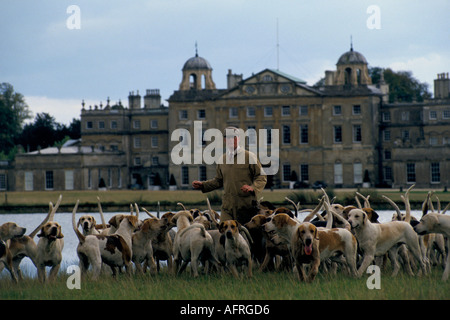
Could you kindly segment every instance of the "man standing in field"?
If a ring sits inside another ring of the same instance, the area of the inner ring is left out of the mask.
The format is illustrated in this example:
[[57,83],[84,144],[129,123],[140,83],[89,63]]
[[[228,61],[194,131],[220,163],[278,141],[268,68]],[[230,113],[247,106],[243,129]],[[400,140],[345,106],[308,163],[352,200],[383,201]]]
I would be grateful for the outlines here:
[[207,181],[193,181],[192,185],[194,189],[198,189],[205,193],[224,187],[224,191],[221,210],[221,221],[234,219],[243,224],[247,223],[255,213],[252,201],[256,201],[267,183],[267,177],[263,172],[261,164],[254,153],[245,150],[239,146],[240,138],[239,129],[232,127],[225,128],[225,139],[227,151],[218,162],[216,170],[216,177]]

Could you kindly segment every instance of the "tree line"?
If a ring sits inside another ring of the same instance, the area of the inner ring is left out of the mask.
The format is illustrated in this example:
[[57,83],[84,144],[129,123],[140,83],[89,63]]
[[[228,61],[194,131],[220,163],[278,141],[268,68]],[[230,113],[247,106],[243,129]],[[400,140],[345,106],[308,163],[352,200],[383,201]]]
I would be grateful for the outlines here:
[[68,139],[77,139],[81,137],[81,125],[80,120],[74,118],[68,126],[57,122],[54,117],[47,113],[38,113],[32,122],[24,123],[32,118],[32,114],[22,94],[15,92],[13,86],[8,83],[0,83],[0,160],[12,160],[21,147],[26,152],[36,151],[39,147],[43,148],[62,145]]

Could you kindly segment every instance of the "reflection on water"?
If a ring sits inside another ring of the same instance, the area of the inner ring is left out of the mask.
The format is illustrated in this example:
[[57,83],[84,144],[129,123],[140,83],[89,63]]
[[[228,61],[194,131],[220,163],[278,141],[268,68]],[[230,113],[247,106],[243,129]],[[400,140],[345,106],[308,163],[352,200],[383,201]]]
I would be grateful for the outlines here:
[[[78,264],[78,258],[76,252],[78,241],[72,227],[72,213],[56,213],[55,219],[62,227],[62,232],[64,235],[64,239],[63,260],[61,270],[64,272],[68,265]],[[16,222],[19,226],[27,228],[26,234],[31,233],[43,220],[46,217],[47,213],[34,213],[30,214],[0,214],[0,225],[7,222]],[[36,269],[29,258],[24,258],[21,264],[21,269],[25,277],[36,277]],[[379,222],[385,222],[390,221],[394,211],[390,210],[381,210],[376,212],[380,215]],[[411,215],[419,219],[420,219],[422,212],[413,210]],[[101,223],[101,219],[99,213],[86,213],[94,216],[98,223]],[[106,221],[107,221],[118,212],[114,213],[104,213]],[[9,277],[9,271],[4,270],[0,274],[0,278],[5,277]],[[78,213],[76,218],[76,222],[85,213]],[[301,221],[307,214],[302,214],[304,215],[299,217]],[[36,243],[40,240],[35,236],[35,241]],[[157,215],[154,211],[153,214]]]

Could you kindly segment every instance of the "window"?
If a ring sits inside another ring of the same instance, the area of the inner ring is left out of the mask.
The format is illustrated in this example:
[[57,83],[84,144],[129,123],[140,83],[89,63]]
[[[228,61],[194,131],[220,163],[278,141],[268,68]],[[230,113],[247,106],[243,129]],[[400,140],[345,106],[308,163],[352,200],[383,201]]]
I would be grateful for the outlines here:
[[105,122],[103,121],[99,121],[98,125],[99,129],[105,129]]
[[134,120],[133,123],[133,128],[136,129],[140,129],[140,120]]
[[384,167],[384,180],[387,181],[391,181],[393,180],[392,169],[391,167]]
[[392,159],[392,155],[390,150],[385,150],[384,153],[384,159],[386,160],[390,160]]
[[402,138],[406,140],[409,139],[409,130],[403,130],[402,133]]
[[112,129],[116,129],[118,128],[118,124],[116,120],[112,120],[110,123],[110,128]]
[[391,139],[391,131],[389,130],[384,130],[383,133],[383,137],[384,141],[390,141]]
[[118,188],[122,188],[122,179],[121,172],[121,168],[119,168],[117,169],[118,173]]
[[88,189],[92,189],[92,176],[91,169],[88,169]]
[[406,167],[407,173],[407,183],[415,183],[416,181],[415,164],[416,163],[407,163]]
[[443,113],[443,119],[450,119],[450,110],[444,110]]
[[354,125],[353,128],[353,142],[362,142],[361,126],[359,125]]
[[334,166],[334,182],[336,185],[341,184],[343,184],[343,168],[342,163],[335,163]]
[[53,190],[54,186],[54,182],[53,171],[46,171],[45,176],[45,190]]
[[437,112],[434,110],[430,110],[429,113],[429,119],[432,120],[437,120]]
[[151,120],[150,123],[150,127],[153,129],[157,129],[158,127],[158,120]]
[[440,183],[440,164],[438,163],[431,163],[431,183]]
[[141,148],[141,138],[139,137],[134,137],[133,141],[134,148]]
[[93,122],[91,121],[87,121],[86,124],[86,129],[92,129],[93,127]]
[[309,168],[308,164],[301,164],[300,167],[300,177],[301,181],[305,181],[303,182],[309,181]]
[[385,122],[389,122],[391,121],[391,117],[390,112],[383,112],[382,115],[382,121]]
[[155,157],[152,157],[152,165],[155,166],[159,165],[159,158],[157,156],[153,156]]
[[34,187],[33,180],[33,172],[29,171],[25,172],[25,191],[33,191]]
[[267,117],[272,117],[273,113],[273,108],[271,107],[265,107],[264,110],[264,116]]
[[342,127],[340,126],[334,126],[334,143],[342,143]]
[[180,110],[179,113],[179,119],[182,120],[187,120],[188,118],[188,111],[186,110]]
[[354,183],[356,184],[360,184],[363,182],[362,169],[362,163],[361,163],[358,162],[353,164],[353,169]]
[[333,115],[341,115],[342,113],[342,107],[339,105],[337,105],[333,107]]
[[256,113],[255,107],[247,107],[247,117],[255,117]]
[[234,107],[233,107],[229,109],[229,118],[237,118],[238,116],[238,108]]
[[199,180],[202,181],[206,181],[207,179],[207,171],[206,166],[200,166],[199,169]]
[[140,166],[141,164],[141,158],[139,157],[135,157],[134,160],[134,165],[136,166]]
[[289,144],[291,143],[290,126],[286,125],[284,125],[283,128],[283,143],[285,144]]
[[360,115],[361,113],[361,106],[359,105],[354,105],[352,111],[353,111],[353,115]]
[[291,168],[290,164],[283,164],[283,178],[282,176],[283,182],[287,182],[290,181],[291,172]]
[[302,125],[300,125],[300,144],[308,144],[308,125],[306,124]]
[[273,81],[273,79],[271,75],[264,75],[263,77],[263,81],[265,82],[269,82]]
[[299,115],[302,116],[308,116],[308,106],[300,106],[299,109]]
[[197,111],[197,118],[200,119],[205,119],[206,117],[206,111],[203,109],[201,109]]
[[118,151],[118,145],[110,145],[111,152],[112,151]]
[[188,185],[190,181],[189,178],[189,168],[185,166],[183,166],[181,172],[181,184],[184,185]]
[[153,136],[152,138],[151,136],[151,147],[154,148],[158,148],[158,138],[157,136]]
[[281,113],[282,111],[281,115],[284,116],[290,116],[291,112],[290,111],[290,106],[282,106]]
[[432,136],[429,138],[429,142],[431,146],[436,146],[438,143],[438,137],[434,136]]
[[401,114],[401,120],[404,121],[409,121],[409,111],[403,111]]
[[6,174],[0,174],[0,190],[6,190]]
[[66,170],[65,173],[65,190],[73,190],[74,188],[74,171],[72,170]]
[[108,168],[107,172],[108,186],[110,188],[112,188],[112,173],[111,168]]

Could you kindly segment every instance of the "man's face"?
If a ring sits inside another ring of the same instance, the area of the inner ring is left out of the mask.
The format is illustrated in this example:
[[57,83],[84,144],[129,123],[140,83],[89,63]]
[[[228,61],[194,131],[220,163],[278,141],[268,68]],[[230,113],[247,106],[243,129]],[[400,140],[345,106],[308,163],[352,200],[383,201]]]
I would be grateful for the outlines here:
[[239,143],[239,139],[236,135],[236,137],[226,137],[225,140],[227,149],[231,150],[235,150],[237,147]]

